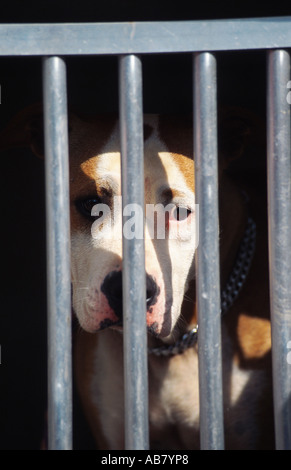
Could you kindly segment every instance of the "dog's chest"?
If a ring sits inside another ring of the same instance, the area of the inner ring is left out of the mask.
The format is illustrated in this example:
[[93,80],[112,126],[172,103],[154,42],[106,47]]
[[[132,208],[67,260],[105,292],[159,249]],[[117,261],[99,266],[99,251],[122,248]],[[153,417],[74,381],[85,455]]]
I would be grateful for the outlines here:
[[149,362],[149,412],[152,442],[155,448],[159,448],[159,442],[166,443],[171,447],[176,449],[183,448],[193,448],[193,442],[198,434],[199,422],[199,402],[198,379],[198,358],[195,350],[190,350],[180,356],[175,356],[169,359],[159,358],[152,358]]

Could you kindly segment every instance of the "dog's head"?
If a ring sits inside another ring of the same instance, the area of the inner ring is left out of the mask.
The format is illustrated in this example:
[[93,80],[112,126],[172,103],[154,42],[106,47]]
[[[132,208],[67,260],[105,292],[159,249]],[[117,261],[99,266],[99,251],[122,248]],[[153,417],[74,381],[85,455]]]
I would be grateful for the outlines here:
[[[70,156],[70,181],[72,268],[73,308],[82,327],[89,332],[95,332],[106,327],[120,327],[122,323],[122,233],[127,237],[144,237],[146,274],[147,324],[149,331],[165,340],[169,337],[180,315],[182,303],[190,281],[194,278],[194,256],[197,243],[198,212],[195,203],[192,118],[182,116],[165,116],[147,115],[144,119],[144,149],[145,207],[125,207],[123,214],[128,216],[124,225],[122,219],[119,124],[115,118],[103,115],[92,119],[82,119],[74,115],[70,117],[69,134]],[[0,144],[1,148],[30,144],[36,154],[42,154],[39,123],[40,109],[31,108],[17,116],[2,134]],[[225,148],[232,146],[231,153],[242,145],[237,145],[237,137],[243,134],[236,130]],[[145,234],[140,233],[136,222],[141,213],[145,223]]]
[[[71,174],[72,277],[74,309],[83,328],[89,331],[95,331],[110,326],[122,325],[122,233],[127,237],[144,237],[146,273],[147,321],[149,331],[162,337],[168,337],[179,316],[184,295],[189,279],[193,274],[193,261],[195,249],[196,219],[194,192],[194,178],[191,121],[147,115],[144,120],[144,153],[145,203],[144,207],[133,206],[122,209],[121,190],[119,124],[113,119],[102,116],[86,123],[75,118],[71,124],[70,146]],[[144,217],[145,233],[139,233],[137,220],[139,216]],[[128,216],[126,222],[122,225],[122,213]]]

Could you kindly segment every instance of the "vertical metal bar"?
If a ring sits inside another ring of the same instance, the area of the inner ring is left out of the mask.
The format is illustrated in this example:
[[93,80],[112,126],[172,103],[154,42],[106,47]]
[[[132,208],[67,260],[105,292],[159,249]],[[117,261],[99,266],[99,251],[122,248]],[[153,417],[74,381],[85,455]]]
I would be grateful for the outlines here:
[[291,360],[290,356],[291,336],[291,189],[290,114],[290,100],[288,100],[288,83],[290,79],[290,56],[288,52],[283,50],[272,50],[268,53],[268,85],[267,110],[268,150],[267,154],[268,166],[268,194],[269,216],[269,259],[271,311],[272,347],[274,402],[276,445],[277,449],[291,449]]
[[71,296],[70,273],[70,246],[69,201],[68,142],[66,76],[66,67],[64,61],[58,57],[43,58],[43,84],[44,106],[45,144],[46,200],[47,222],[47,255],[48,277],[48,422],[49,430],[48,441],[49,449],[60,450],[72,449],[72,397],[71,374]]
[[217,119],[216,60],[213,54],[207,53],[194,53],[194,140],[196,196],[199,207],[199,244],[197,250],[197,292],[199,332],[198,337],[199,374],[200,418],[200,437],[202,449],[224,449],[222,383],[221,344],[221,329],[220,282],[218,228],[218,178],[217,147]]
[[[136,222],[136,232],[143,233],[141,238],[131,238],[130,234],[123,233],[123,310],[124,332],[124,369],[125,391],[125,419],[126,449],[136,450],[148,448],[148,383],[147,360],[146,308],[145,254],[144,247],[144,220],[143,216],[144,206],[143,116],[142,101],[142,67],[140,59],[133,55],[126,55],[119,58],[120,105],[121,156],[123,212],[130,208],[129,204],[136,204],[132,208]],[[123,224],[127,218],[123,216]]]

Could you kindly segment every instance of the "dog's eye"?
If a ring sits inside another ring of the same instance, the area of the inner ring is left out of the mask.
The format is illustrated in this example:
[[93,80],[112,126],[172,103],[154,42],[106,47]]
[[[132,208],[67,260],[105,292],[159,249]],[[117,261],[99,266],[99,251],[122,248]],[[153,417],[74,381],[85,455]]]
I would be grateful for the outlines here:
[[96,197],[92,198],[90,198],[76,201],[76,206],[79,212],[84,216],[90,219],[95,219],[99,217],[101,217],[102,213],[100,212],[98,216],[94,215],[92,215],[92,211],[93,207],[101,202],[100,198]]
[[189,208],[180,206],[177,206],[173,211],[172,216],[174,220],[178,221],[182,221],[187,219],[191,213],[192,212]]

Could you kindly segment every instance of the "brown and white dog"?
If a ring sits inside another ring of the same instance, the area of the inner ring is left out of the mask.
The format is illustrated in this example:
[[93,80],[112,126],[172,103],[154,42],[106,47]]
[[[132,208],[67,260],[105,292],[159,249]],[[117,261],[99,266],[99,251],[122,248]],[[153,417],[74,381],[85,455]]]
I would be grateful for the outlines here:
[[[83,406],[99,449],[124,449],[123,349],[121,291],[122,251],[120,207],[114,206],[121,193],[119,128],[117,121],[108,115],[86,120],[73,115],[70,120],[70,182],[73,309],[80,325],[75,338],[75,370],[77,385]],[[195,240],[182,235],[192,226],[194,237],[196,216],[192,134],[192,120],[184,117],[146,115],[144,119],[145,204],[172,204],[172,208],[164,222],[166,236],[162,239],[152,238],[146,226],[145,243],[147,286],[147,319],[149,349],[172,345],[197,324],[194,288],[195,275],[194,268]],[[273,448],[271,367],[270,354],[271,347],[269,313],[267,244],[261,206],[255,203],[251,209],[257,226],[257,239],[256,248],[248,274],[240,291],[222,319],[223,372],[225,438],[226,448],[234,449]],[[179,354],[157,355],[152,353],[148,355],[150,443],[151,449],[199,449],[199,407],[197,346],[193,345]],[[232,273],[245,232],[250,209],[240,188],[230,179],[225,170],[229,159],[242,151],[248,125],[245,118],[229,115],[221,124],[228,132],[222,131],[219,179],[221,282],[223,289]],[[29,144],[39,154],[39,140],[34,126],[38,112],[32,109],[19,115],[1,135],[1,147]],[[102,217],[102,224],[92,210],[97,204],[106,204],[117,217]],[[170,237],[172,231],[178,231],[178,236]]]

